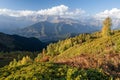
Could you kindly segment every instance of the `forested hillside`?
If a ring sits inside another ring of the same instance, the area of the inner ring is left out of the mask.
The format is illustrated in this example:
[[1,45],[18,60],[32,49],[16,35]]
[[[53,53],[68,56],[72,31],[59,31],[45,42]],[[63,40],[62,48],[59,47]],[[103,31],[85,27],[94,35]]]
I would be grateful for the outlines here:
[[[67,40],[60,41],[57,43],[51,44],[46,48],[48,49],[44,49],[43,52],[38,55],[34,60],[27,56],[28,57],[23,57],[23,59],[18,61],[15,60],[12,62],[7,66],[0,69],[1,73],[0,79],[28,79],[26,80],[32,79],[37,79],[35,80],[44,79],[56,79],[60,80],[65,79],[87,79],[91,80],[95,79],[102,80],[113,80],[120,77],[119,72],[119,63],[120,55],[119,53],[120,47],[119,41],[120,43],[120,31],[113,31],[112,35],[109,37],[104,38],[99,35],[100,33],[101,32],[97,32],[92,34],[82,34],[73,38],[65,39]],[[72,43],[71,41],[72,39]]]
[[38,53],[40,50],[41,52],[44,47],[45,49],[46,43],[44,43],[39,40],[35,38],[28,38],[16,35],[10,35],[2,33],[0,33],[0,67],[4,66],[5,65],[10,64],[8,63],[14,59],[14,58],[19,59],[21,59],[23,56],[28,55],[34,57],[36,57],[37,53]]
[[41,53],[35,58],[33,59],[28,56],[25,56],[19,60],[14,59],[10,64],[2,68],[0,68],[0,79],[5,80],[15,80],[19,79],[26,80],[119,80],[120,78],[120,30],[111,30],[110,25],[111,27],[111,20],[110,18],[106,18],[103,23],[103,27],[101,31],[90,34],[81,34],[78,36],[57,42],[58,43],[52,43],[48,45],[46,49],[43,49]]
[[10,35],[2,33],[0,33],[0,51],[6,51],[4,52],[11,51],[40,51],[44,46],[45,48],[45,44],[41,42],[41,41],[37,39],[32,37],[33,38],[28,38],[16,35]]

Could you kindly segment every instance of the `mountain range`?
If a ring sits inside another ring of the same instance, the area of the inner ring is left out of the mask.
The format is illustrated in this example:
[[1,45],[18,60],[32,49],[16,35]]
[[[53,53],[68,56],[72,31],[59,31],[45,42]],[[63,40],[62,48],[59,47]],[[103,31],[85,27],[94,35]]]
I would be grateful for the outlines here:
[[[80,18],[79,20],[77,19],[67,18],[63,18],[59,16],[42,16],[44,15],[38,16],[33,16],[19,17],[15,17],[3,15],[0,15],[0,32],[3,32],[9,34],[15,34],[26,37],[33,37],[37,38],[42,41],[46,42],[51,41],[56,41],[67,38],[73,36],[83,33],[89,33],[94,32],[100,30],[102,25],[101,26],[102,22],[103,19],[98,19],[93,17],[85,18]],[[112,29],[118,29],[120,24],[119,25],[120,20],[116,18],[117,19],[112,19],[114,23],[113,24]]]
[[92,26],[79,23],[81,22],[70,20],[65,20],[67,21],[63,20],[64,21],[60,20],[62,21],[57,21],[53,23],[53,22],[44,21],[36,23],[30,26],[26,27],[22,29],[19,29],[14,32],[14,34],[16,34],[27,37],[35,37],[41,40],[42,41],[46,41],[44,42],[48,41],[52,41],[50,40],[54,41],[67,38],[67,37],[74,36],[81,33],[89,33],[99,30],[99,28],[97,28],[94,26]]

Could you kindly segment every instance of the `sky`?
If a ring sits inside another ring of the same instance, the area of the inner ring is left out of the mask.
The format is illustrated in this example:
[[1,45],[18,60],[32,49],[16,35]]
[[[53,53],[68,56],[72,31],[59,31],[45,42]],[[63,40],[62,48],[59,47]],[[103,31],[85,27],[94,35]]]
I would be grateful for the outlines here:
[[16,10],[36,10],[45,9],[60,5],[64,5],[68,6],[71,10],[78,8],[78,9],[82,9],[91,14],[95,14],[95,13],[103,11],[107,9],[109,10],[113,8],[120,8],[120,0],[0,0],[0,8],[4,8]]
[[98,17],[107,17],[105,16],[116,17],[114,18],[119,17],[120,19],[120,0],[0,0],[0,15],[7,15],[16,17],[23,16],[34,15],[32,14],[37,15],[56,15],[71,17],[73,18],[74,17],[76,18],[77,16],[92,15],[92,16],[94,15]]

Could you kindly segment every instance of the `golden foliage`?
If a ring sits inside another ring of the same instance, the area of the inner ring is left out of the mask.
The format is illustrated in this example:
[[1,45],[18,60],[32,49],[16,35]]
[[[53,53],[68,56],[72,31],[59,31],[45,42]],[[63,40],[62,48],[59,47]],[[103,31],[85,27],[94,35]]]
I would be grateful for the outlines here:
[[103,37],[108,36],[110,36],[111,32],[111,29],[112,21],[110,17],[107,17],[103,22],[102,35]]

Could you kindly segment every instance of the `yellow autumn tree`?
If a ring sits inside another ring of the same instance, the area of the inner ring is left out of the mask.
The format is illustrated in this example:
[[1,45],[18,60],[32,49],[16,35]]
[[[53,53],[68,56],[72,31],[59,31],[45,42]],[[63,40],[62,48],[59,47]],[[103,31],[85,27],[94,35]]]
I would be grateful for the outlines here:
[[110,17],[107,17],[103,22],[102,35],[104,37],[110,36],[111,32],[112,21]]
[[24,64],[32,62],[31,58],[28,56],[24,57],[23,57],[21,61],[20,60],[21,65],[25,65]]

